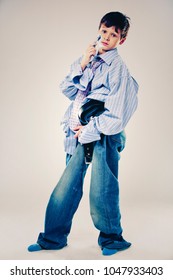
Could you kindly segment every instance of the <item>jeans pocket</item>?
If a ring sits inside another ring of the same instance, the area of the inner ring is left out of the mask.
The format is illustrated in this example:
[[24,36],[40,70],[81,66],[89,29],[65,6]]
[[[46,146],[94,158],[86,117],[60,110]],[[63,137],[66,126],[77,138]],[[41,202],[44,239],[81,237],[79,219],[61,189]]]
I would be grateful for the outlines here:
[[126,138],[125,133],[123,132],[120,133],[116,134],[110,136],[111,140],[114,142],[116,142],[117,146],[116,144],[118,152],[124,151],[122,150],[125,148]]

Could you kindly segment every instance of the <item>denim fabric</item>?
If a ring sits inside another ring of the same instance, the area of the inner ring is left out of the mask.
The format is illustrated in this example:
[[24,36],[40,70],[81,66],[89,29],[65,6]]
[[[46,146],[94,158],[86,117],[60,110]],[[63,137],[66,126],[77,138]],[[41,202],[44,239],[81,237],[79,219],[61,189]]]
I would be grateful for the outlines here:
[[[101,140],[95,142],[92,163],[90,190],[90,203],[91,215],[94,225],[98,230],[107,234],[114,234],[121,235],[122,231],[120,221],[121,217],[119,207],[119,195],[118,172],[118,164],[120,157],[120,152],[124,147],[125,139],[120,132],[119,134],[109,136],[101,135]],[[88,166],[85,162],[84,157],[84,151],[83,146],[79,143],[73,155],[72,156],[68,155],[66,159],[67,165],[58,183],[52,193],[47,207],[45,219],[45,226],[44,233],[40,233],[37,242],[39,244],[46,249],[59,249],[67,245],[67,238],[71,228],[73,217],[77,209],[83,193],[83,182]]]

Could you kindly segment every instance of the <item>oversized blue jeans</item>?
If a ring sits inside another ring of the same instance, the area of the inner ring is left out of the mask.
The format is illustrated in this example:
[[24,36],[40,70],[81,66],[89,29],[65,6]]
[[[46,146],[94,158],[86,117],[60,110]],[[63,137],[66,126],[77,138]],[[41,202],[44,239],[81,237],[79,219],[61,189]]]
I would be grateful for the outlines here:
[[[114,234],[121,235],[122,231],[120,220],[121,218],[119,206],[119,194],[118,171],[118,164],[120,157],[120,151],[124,148],[125,140],[121,133],[109,136],[101,135],[101,140],[95,142],[94,147],[92,163],[90,189],[90,211],[93,222],[96,228],[101,232],[108,234]],[[46,249],[59,249],[63,247],[67,244],[67,238],[69,233],[70,233],[73,217],[77,209],[83,193],[83,182],[88,166],[85,162],[83,145],[78,144],[73,155],[68,162],[66,167],[58,183],[52,193],[46,210],[45,221],[45,227],[44,232],[40,233],[37,242],[39,244]]]

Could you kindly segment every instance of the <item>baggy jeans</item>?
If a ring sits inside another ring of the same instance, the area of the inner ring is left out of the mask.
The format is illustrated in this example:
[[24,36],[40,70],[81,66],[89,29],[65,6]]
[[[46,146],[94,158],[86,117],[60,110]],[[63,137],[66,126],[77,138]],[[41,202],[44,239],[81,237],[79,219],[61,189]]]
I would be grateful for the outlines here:
[[[101,134],[101,140],[95,142],[91,169],[90,194],[90,213],[95,227],[101,232],[108,234],[114,234],[121,235],[122,231],[120,220],[121,218],[119,206],[119,194],[118,171],[118,165],[120,157],[120,153],[124,147],[125,143],[125,139],[120,132],[119,134],[108,136]],[[51,194],[50,199],[47,206],[45,218],[45,225],[44,232],[40,232],[37,242],[39,244],[46,249],[60,249],[67,245],[67,238],[71,229],[73,217],[77,209],[83,194],[83,185],[84,179],[88,166],[85,162],[84,155],[84,147],[79,143],[76,148],[74,154],[70,157],[66,167],[58,183]]]

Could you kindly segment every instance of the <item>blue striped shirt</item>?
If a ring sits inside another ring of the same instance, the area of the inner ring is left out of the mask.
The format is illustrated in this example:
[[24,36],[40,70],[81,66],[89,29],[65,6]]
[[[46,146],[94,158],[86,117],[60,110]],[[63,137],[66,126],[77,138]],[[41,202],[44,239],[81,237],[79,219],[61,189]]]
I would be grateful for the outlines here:
[[[60,88],[64,95],[68,97],[72,102],[65,113],[62,121],[63,129],[66,135],[64,143],[66,153],[73,154],[78,141],[82,144],[89,143],[95,141],[100,140],[100,134],[111,135],[116,134],[123,131],[137,107],[137,99],[138,85],[134,78],[130,74],[125,64],[118,53],[117,48],[100,55],[104,62],[96,70],[94,77],[89,64],[83,72],[80,65],[82,57],[76,60],[71,66],[70,73],[65,78],[60,85]],[[105,111],[99,116],[91,118],[90,122],[82,128],[82,132],[79,137],[78,140],[74,138],[74,132],[69,127],[69,120],[72,110],[73,105],[78,89],[82,90],[86,90],[88,84],[92,79],[91,90],[84,101],[91,99],[99,100],[105,102]]]

